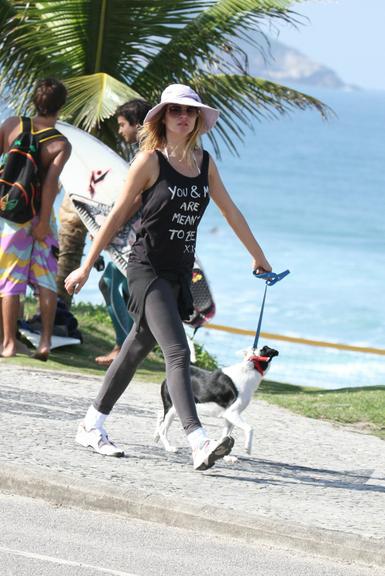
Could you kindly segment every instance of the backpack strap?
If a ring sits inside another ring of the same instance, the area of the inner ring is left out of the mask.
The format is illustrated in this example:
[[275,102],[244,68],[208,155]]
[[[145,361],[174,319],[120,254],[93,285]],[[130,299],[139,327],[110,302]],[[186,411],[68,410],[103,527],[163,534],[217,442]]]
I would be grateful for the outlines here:
[[22,116],[21,118],[20,116],[20,132],[25,133],[31,133],[32,131],[32,125],[31,118]]
[[65,139],[67,138],[55,128],[49,128],[41,130],[37,132],[33,132],[33,128],[32,119],[28,117],[22,116],[20,118],[20,132],[25,133],[32,133],[40,146],[41,142],[42,143],[52,139],[56,139],[60,138]]
[[54,139],[66,139],[66,137],[56,129],[54,128],[50,128],[40,132],[35,135],[39,145],[47,141]]

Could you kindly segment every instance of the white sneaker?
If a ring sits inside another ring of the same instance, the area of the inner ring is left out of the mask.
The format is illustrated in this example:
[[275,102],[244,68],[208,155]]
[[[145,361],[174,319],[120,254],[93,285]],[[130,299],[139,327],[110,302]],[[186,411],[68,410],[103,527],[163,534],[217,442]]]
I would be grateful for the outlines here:
[[227,436],[220,441],[207,440],[192,452],[193,458],[193,465],[195,470],[206,470],[212,467],[216,461],[222,458],[230,453],[234,444],[234,440],[231,436]]
[[93,428],[88,431],[86,430],[83,421],[79,425],[75,440],[79,444],[85,447],[91,447],[98,453],[105,456],[122,457],[124,456],[124,452],[116,447],[109,439],[106,431],[102,428]]

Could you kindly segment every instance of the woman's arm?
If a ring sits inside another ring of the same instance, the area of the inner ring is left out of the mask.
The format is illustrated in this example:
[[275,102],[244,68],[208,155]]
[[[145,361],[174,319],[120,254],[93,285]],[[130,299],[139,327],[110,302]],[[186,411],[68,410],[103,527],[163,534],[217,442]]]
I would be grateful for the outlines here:
[[221,179],[217,167],[210,156],[209,169],[209,181],[210,195],[235,233],[253,258],[253,270],[260,272],[270,272],[272,269],[261,248],[250,229],[245,218],[232,200],[225,187]]
[[118,198],[111,211],[94,238],[89,252],[81,266],[69,274],[65,281],[65,287],[69,294],[78,293],[87,280],[93,265],[99,255],[106,247],[117,232],[127,221],[134,212],[134,208],[139,207],[141,193],[153,184],[157,178],[158,162],[156,155],[150,152],[141,152],[136,157],[129,169],[123,189]]

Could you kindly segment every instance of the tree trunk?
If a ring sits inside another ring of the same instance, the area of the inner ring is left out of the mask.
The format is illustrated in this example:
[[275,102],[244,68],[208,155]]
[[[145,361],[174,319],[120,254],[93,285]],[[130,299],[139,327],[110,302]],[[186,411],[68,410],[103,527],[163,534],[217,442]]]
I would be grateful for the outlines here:
[[69,196],[65,194],[59,213],[60,217],[59,238],[59,251],[57,284],[58,290],[58,296],[63,299],[69,309],[72,302],[72,296],[65,290],[64,281],[70,272],[79,267],[83,256],[87,231],[78,214]]

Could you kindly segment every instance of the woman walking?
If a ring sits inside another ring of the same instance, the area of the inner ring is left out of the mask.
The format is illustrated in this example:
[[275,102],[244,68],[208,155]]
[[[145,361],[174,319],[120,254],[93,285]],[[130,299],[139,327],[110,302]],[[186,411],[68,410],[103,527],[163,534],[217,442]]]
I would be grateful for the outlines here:
[[190,287],[196,242],[197,228],[211,197],[215,202],[238,237],[253,258],[253,269],[262,272],[271,271],[271,267],[242,215],[231,199],[222,182],[215,164],[207,152],[198,147],[199,136],[214,127],[219,115],[218,111],[202,103],[197,93],[188,86],[173,83],[162,92],[161,101],[148,112],[139,135],[140,151],[129,170],[123,190],[111,212],[93,241],[91,249],[82,266],[68,276],[64,284],[70,294],[78,292],[87,280],[93,263],[119,229],[141,204],[142,222],[130,254],[128,266],[129,299],[128,308],[134,319],[134,325],[119,354],[107,371],[101,390],[79,427],[75,441],[84,446],[90,446],[99,454],[122,457],[123,453],[110,441],[104,428],[104,421],[131,380],[139,364],[158,342],[164,355],[169,392],[191,447],[194,469],[205,470],[231,451],[234,441],[230,436],[219,442],[210,440],[198,417],[191,388],[189,349],[182,321],[188,319],[193,310]]

